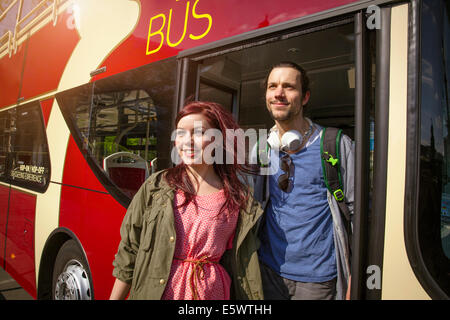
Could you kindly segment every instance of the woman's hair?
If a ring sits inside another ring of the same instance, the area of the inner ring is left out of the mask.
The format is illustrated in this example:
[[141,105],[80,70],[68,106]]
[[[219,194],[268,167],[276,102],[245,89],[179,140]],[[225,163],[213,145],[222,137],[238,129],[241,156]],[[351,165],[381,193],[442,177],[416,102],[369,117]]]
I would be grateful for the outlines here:
[[[184,117],[191,114],[200,114],[204,116],[211,127],[221,131],[223,138],[222,144],[223,148],[223,159],[217,163],[213,163],[214,170],[223,183],[224,194],[226,201],[219,213],[226,209],[231,213],[242,208],[246,205],[248,198],[248,188],[239,178],[239,174],[251,172],[250,167],[245,164],[239,164],[237,160],[238,149],[243,145],[238,146],[239,141],[235,135],[229,139],[233,138],[233,142],[231,146],[227,145],[227,134],[226,130],[231,129],[234,133],[239,127],[231,113],[226,110],[219,104],[212,102],[194,101],[188,103],[177,115],[175,122],[175,127],[177,127],[180,120]],[[185,201],[177,207],[182,207],[193,201],[197,208],[195,198],[196,192],[194,186],[187,173],[187,165],[182,162],[176,166],[167,170],[165,178],[169,185],[174,188],[184,192]],[[227,157],[227,153],[233,155],[233,162],[229,163],[230,156]],[[232,147],[232,150],[227,150],[227,148]]]

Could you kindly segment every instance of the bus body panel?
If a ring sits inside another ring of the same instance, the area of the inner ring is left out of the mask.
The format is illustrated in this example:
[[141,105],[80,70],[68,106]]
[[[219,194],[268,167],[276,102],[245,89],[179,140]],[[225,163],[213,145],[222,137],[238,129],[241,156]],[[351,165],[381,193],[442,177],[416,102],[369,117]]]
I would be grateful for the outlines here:
[[6,234],[7,218],[8,207],[9,203],[9,199],[10,187],[2,184],[0,186],[0,266],[4,268],[4,254]]
[[406,149],[406,134],[407,86],[408,22],[408,4],[391,8],[391,39],[390,80],[389,123],[394,125],[389,125],[387,191],[386,210],[385,243],[383,267],[382,299],[388,299],[430,299],[422,288],[413,272],[408,259],[404,242],[404,203],[405,181]]
[[[187,0],[179,1],[173,0],[169,1],[140,1],[141,10],[138,24],[132,34],[113,52],[106,59],[99,67],[107,66],[106,72],[94,77],[95,80],[175,55],[180,51],[254,30],[266,27],[352,3],[358,0],[337,0],[301,1],[291,0],[283,1],[282,5],[274,1],[266,0],[256,2],[235,0],[223,1]],[[238,14],[232,14],[238,11],[245,12],[245,16]]]
[[20,93],[20,85],[22,77],[22,71],[25,53],[25,45],[22,44],[17,47],[17,52],[10,57],[7,56],[7,55],[0,59],[0,109],[13,104],[16,103]]
[[45,26],[30,37],[26,46],[26,50],[25,67],[23,71],[22,85],[20,98],[28,99],[57,89],[61,76],[70,57],[80,38],[76,30],[67,28],[66,21],[69,17],[68,13],[64,13],[59,18],[55,27],[51,22]]
[[[81,85],[90,81],[90,72],[94,70],[119,42],[130,33],[137,20],[139,11],[137,3],[133,1],[104,1],[77,1],[78,9],[74,10],[67,6],[63,9],[72,14],[65,21],[65,25],[69,32],[77,31],[80,39],[70,56],[60,80],[57,91],[63,91]],[[41,256],[46,242],[51,233],[60,226],[60,211],[62,190],[61,185],[63,181],[65,163],[70,134],[69,130],[56,100],[54,100],[47,126],[47,136],[50,153],[52,175],[51,180],[57,183],[50,183],[46,193],[39,195],[39,199],[36,220],[36,239],[35,243],[36,261],[36,270],[39,270]],[[79,168],[71,167],[72,174],[77,174]],[[77,15],[78,10],[83,10],[84,15]],[[107,264],[111,265],[111,259]],[[127,16],[125,20],[122,15]]]
[[92,170],[81,153],[72,136],[70,136],[68,144],[61,193],[61,201],[59,219],[59,227],[67,228],[76,234],[86,253],[93,280],[95,299],[107,299],[113,283],[112,272],[112,261],[116,252],[120,239],[119,229],[126,210],[123,206],[118,203],[104,188],[95,176]]
[[[0,109],[14,106],[20,97],[19,105],[39,98],[45,123],[51,163],[51,182],[45,193],[31,192],[2,183],[0,187],[0,263],[32,296],[36,297],[37,280],[44,245],[51,233],[59,227],[67,228],[75,234],[86,254],[92,276],[96,300],[108,298],[114,279],[112,275],[112,263],[120,238],[119,229],[126,210],[105,188],[95,175],[72,136],[54,96],[56,93],[177,55],[181,51],[314,14],[358,2],[358,0],[332,0],[308,1],[288,0],[281,3],[266,0],[255,2],[235,0],[172,0],[168,1],[108,0],[70,0],[62,5],[55,24],[50,22],[34,29],[29,37],[20,39],[16,52],[0,56]],[[429,297],[418,281],[408,260],[404,242],[405,145],[408,32],[408,4],[392,8],[391,24],[390,119],[385,235],[383,259],[382,299],[404,298],[413,299],[425,299]],[[89,74],[100,67],[106,67],[106,71],[94,76]]]
[[118,231],[126,211],[111,195],[73,187],[69,186],[63,186],[61,194],[60,227],[64,227],[70,229],[77,237],[84,249],[92,276],[95,299],[108,299],[114,280],[112,273],[113,267],[112,263],[120,240],[120,235]]
[[36,195],[13,188],[11,188],[8,217],[7,236],[5,258],[5,270],[12,275],[19,284],[29,293],[36,298],[36,289],[34,261],[35,261],[34,250],[34,230],[36,202]]
[[40,100],[42,112],[45,125],[47,127],[50,115],[51,110],[53,105],[54,99],[55,98],[48,98],[50,99]]
[[67,147],[65,163],[62,183],[65,185],[80,187],[90,190],[104,193],[108,193],[107,192],[103,185],[99,181],[94,174],[88,163],[86,161],[78,147],[72,136],[70,136],[69,141]]
[[46,242],[51,233],[59,227],[59,215],[61,191],[62,174],[65,161],[65,157],[68,141],[69,131],[58,106],[56,99],[53,99],[53,104],[51,108],[46,128],[50,159],[51,169],[51,181],[45,193],[38,195],[38,199],[36,213],[36,225],[35,252],[36,260],[35,262],[36,274],[38,280],[40,262],[43,249]]

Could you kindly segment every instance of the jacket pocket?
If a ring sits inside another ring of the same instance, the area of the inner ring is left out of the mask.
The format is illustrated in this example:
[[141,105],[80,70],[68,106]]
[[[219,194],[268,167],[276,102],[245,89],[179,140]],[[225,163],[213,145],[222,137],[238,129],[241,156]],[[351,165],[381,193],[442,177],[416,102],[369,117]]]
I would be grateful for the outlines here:
[[143,232],[141,242],[141,246],[142,250],[147,251],[151,249],[155,231],[156,218],[158,217],[159,210],[157,209],[148,209],[145,213],[145,229],[143,229]]

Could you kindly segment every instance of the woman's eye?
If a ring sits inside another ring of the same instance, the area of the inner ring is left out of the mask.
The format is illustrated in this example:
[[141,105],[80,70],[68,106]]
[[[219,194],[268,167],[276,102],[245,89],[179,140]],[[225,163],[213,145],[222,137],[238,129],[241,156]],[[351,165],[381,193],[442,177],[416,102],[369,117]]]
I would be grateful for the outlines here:
[[203,131],[201,130],[194,130],[193,134],[195,135],[193,136],[199,137],[203,136]]

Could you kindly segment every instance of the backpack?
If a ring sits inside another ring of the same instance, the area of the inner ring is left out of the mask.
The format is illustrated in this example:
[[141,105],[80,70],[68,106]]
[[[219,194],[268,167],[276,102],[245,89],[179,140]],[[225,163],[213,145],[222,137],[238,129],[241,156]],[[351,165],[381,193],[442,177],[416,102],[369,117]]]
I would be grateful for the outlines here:
[[338,129],[332,127],[323,128],[320,147],[321,155],[321,159],[325,184],[330,193],[333,195],[338,205],[343,218],[344,224],[348,235],[351,236],[351,219],[349,210],[345,202],[345,196],[343,190],[343,185],[340,170],[340,142],[342,134],[342,129]]
[[[324,180],[326,187],[336,200],[339,207],[340,212],[343,216],[344,224],[348,235],[351,236],[351,222],[350,213],[345,201],[345,195],[343,191],[342,177],[340,171],[340,143],[342,135],[342,129],[331,127],[324,127],[323,130],[320,143],[321,161],[322,165]],[[266,167],[269,165],[261,161],[259,153],[259,141],[257,141],[257,162],[260,167]],[[268,147],[264,152],[268,153]],[[263,189],[265,194],[265,182]]]

